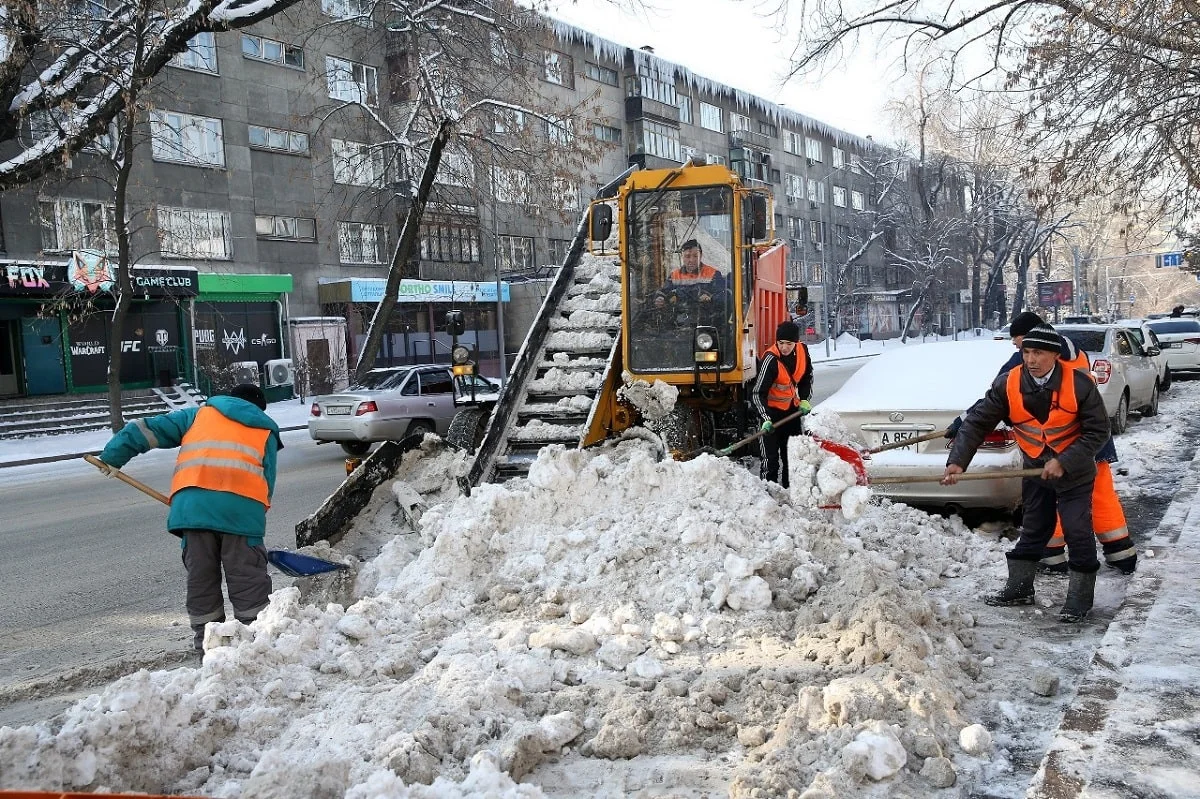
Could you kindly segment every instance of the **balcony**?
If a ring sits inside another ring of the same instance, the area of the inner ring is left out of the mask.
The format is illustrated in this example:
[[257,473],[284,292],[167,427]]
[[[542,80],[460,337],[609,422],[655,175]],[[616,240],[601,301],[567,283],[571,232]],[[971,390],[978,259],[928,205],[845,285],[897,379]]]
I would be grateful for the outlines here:
[[630,95],[625,98],[625,115],[627,121],[635,121],[647,118],[667,123],[675,127],[679,127],[679,110],[677,106],[673,106],[641,95]]
[[747,130],[730,130],[729,135],[730,147],[733,148],[748,146],[758,149],[768,151],[771,149],[771,138],[764,134]]

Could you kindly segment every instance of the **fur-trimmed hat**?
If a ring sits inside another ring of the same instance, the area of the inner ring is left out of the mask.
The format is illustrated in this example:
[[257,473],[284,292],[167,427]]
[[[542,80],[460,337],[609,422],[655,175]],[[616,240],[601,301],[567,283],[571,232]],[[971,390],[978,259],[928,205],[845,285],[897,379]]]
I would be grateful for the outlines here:
[[800,331],[798,325],[791,321],[784,321],[778,325],[776,332],[776,341],[780,340],[792,342],[799,342]]
[[1046,324],[1044,320],[1037,314],[1026,310],[1014,318],[1010,325],[1010,337],[1024,336],[1037,326]]
[[1062,342],[1059,334],[1049,324],[1039,324],[1024,335],[1022,343],[1022,349],[1037,349],[1061,354],[1062,348]]

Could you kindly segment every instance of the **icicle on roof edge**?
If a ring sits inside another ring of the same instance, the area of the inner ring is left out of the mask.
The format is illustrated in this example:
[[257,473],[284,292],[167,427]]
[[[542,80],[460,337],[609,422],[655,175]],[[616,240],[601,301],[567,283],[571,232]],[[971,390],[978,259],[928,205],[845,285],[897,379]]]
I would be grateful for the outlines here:
[[771,122],[794,131],[819,134],[832,139],[835,144],[853,144],[864,151],[880,146],[877,142],[846,132],[745,91],[734,88],[697,74],[686,67],[666,60],[639,48],[616,43],[553,17],[541,15],[559,41],[580,44],[591,50],[596,57],[624,64],[626,53],[632,53],[635,65],[644,66],[656,73],[673,73],[675,77],[695,89],[711,95],[732,97],[739,108],[759,111]]

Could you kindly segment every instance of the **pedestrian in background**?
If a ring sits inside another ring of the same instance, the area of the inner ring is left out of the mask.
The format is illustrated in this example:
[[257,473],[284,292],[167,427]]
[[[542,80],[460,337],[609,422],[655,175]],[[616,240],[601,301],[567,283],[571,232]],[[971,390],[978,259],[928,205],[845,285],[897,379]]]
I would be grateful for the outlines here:
[[113,437],[100,454],[110,476],[135,456],[153,449],[179,448],[171,485],[167,530],[182,539],[182,558],[187,574],[186,606],[193,635],[193,649],[202,653],[205,624],[226,620],[221,585],[222,570],[235,618],[248,625],[268,604],[271,587],[264,544],[266,517],[275,483],[277,451],[283,447],[275,421],[265,413],[267,401],[260,387],[241,383],[224,396],[213,396],[203,405],[131,422]]
[[785,488],[789,488],[788,438],[804,433],[802,419],[798,418],[782,424],[775,424],[798,410],[805,414],[811,410],[812,380],[813,370],[807,346],[800,341],[799,326],[790,320],[778,324],[775,343],[765,351],[759,364],[757,377],[752,394],[752,403],[763,420],[760,429],[765,434],[760,440],[760,452],[765,465],[763,476],[768,481],[777,482]]

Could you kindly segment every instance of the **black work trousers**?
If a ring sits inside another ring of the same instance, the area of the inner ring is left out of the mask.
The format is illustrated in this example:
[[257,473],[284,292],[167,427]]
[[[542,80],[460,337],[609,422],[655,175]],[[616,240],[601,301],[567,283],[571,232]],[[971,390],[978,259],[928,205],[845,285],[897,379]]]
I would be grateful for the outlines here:
[[[788,441],[792,437],[803,433],[803,424],[801,419],[796,419],[775,428],[760,439],[760,455],[764,464],[762,472],[763,479],[780,484],[784,489],[789,487]],[[795,408],[778,414],[780,418],[795,412]]]
[[268,605],[271,583],[267,568],[266,552],[264,546],[251,546],[246,536],[202,530],[183,530],[185,542],[182,558],[187,572],[186,608],[194,635],[194,644],[198,650],[202,642],[205,624],[226,619],[221,584],[222,571],[236,619],[248,625]]
[[1024,509],[1020,539],[1007,555],[1008,559],[1037,561],[1041,559],[1044,549],[1054,532],[1057,514],[1061,519],[1068,552],[1068,566],[1071,570],[1088,573],[1097,571],[1100,565],[1096,552],[1096,542],[1092,527],[1091,503],[1094,481],[1090,480],[1065,490],[1056,490],[1054,482],[1026,476],[1023,480],[1023,497]]

